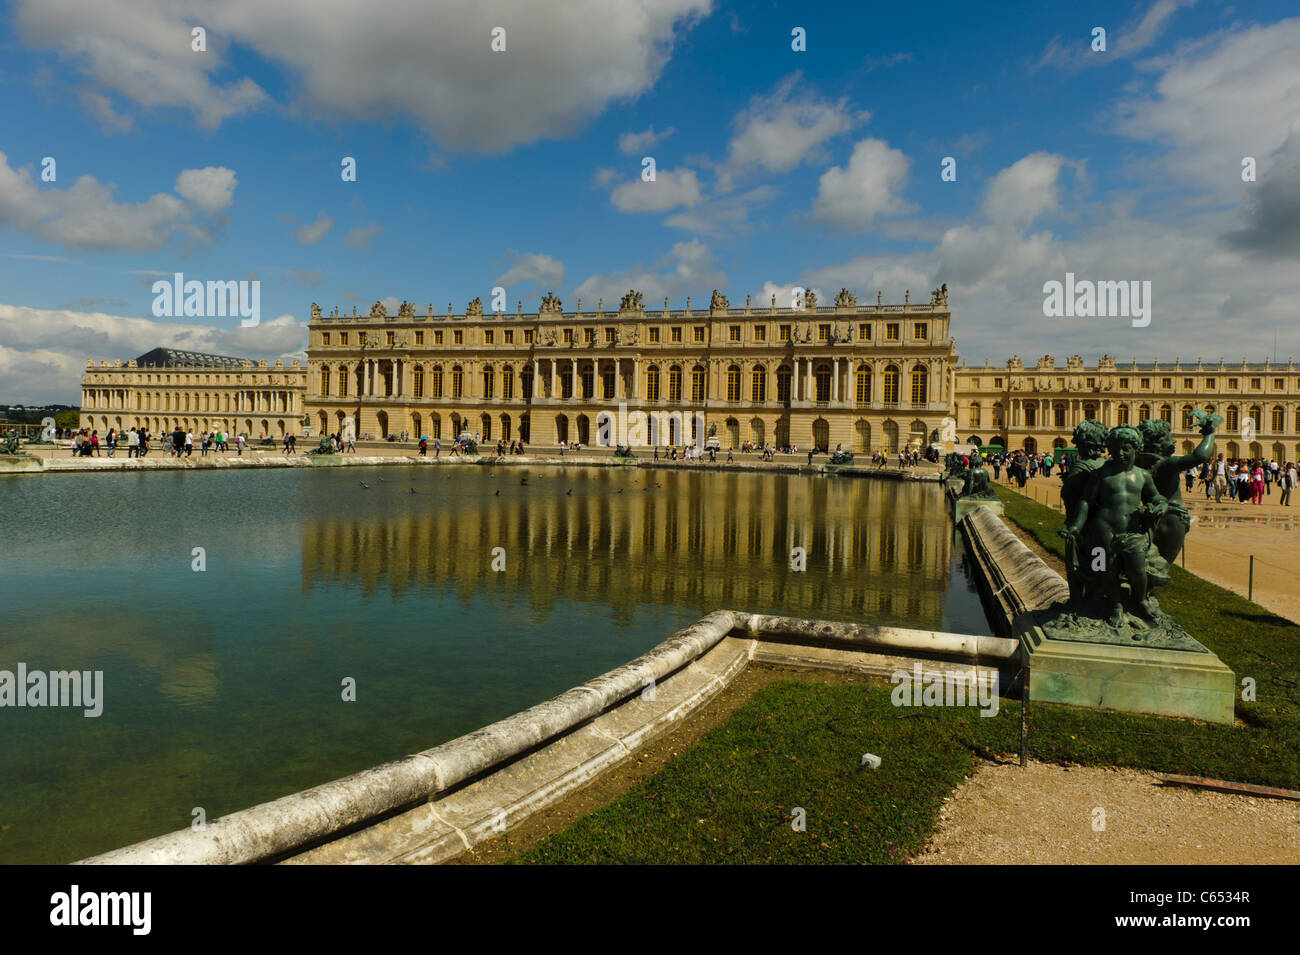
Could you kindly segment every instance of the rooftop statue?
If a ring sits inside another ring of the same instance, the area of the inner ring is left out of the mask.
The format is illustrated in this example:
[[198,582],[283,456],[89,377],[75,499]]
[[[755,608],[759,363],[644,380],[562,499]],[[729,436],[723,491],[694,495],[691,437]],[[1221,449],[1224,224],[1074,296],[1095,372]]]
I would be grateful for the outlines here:
[[622,297],[620,304],[620,311],[644,311],[643,294],[634,290],[629,290],[629,292]]
[[838,307],[850,307],[856,305],[856,294],[842,287],[840,291],[836,296],[834,304]]
[[804,307],[810,309],[816,308],[818,300],[815,292],[811,289],[806,289],[804,296]]
[[369,318],[385,318],[387,313],[384,305],[381,301],[377,301],[370,309]]
[[466,314],[473,317],[481,317],[483,314],[483,308],[480,296],[467,303]]
[[712,310],[727,310],[729,307],[729,302],[726,296],[719,293],[715,288],[712,293],[710,308]]
[[948,291],[946,283],[932,291],[930,304],[933,306],[948,307]]
[[540,313],[560,313],[562,310],[562,302],[549,291],[542,299],[540,309]]

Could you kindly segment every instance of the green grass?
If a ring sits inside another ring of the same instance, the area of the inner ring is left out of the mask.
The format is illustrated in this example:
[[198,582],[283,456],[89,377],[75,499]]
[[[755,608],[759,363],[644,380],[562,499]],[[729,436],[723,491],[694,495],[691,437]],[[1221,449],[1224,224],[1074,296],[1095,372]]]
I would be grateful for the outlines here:
[[[929,840],[941,802],[972,768],[975,758],[1019,752],[1019,701],[1005,700],[997,716],[985,718],[972,708],[895,708],[887,685],[836,685],[784,682],[764,688],[720,726],[638,788],[537,845],[517,861],[535,863],[889,863],[906,861]],[[1236,703],[1237,727],[1042,704],[1031,705],[1030,753],[1033,758],[1062,763],[1139,768],[1300,789],[1300,627],[1224,589],[1175,568],[1171,582],[1160,594],[1161,604],[1184,628],[1218,655],[1238,676],[1256,680],[1257,701]],[[998,486],[1006,517],[1032,534],[1048,550],[1063,556],[1062,514]],[[880,770],[858,769],[864,751],[883,757]],[[806,832],[793,831],[791,813],[796,806],[806,810]]]

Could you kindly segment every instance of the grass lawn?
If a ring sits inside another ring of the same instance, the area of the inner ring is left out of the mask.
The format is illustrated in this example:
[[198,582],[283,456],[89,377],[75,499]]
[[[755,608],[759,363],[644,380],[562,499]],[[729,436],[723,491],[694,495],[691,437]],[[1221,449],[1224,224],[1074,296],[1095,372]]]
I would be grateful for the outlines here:
[[[888,684],[835,685],[783,682],[764,688],[720,726],[643,785],[522,854],[516,861],[534,863],[903,863],[922,848],[932,833],[939,805],[980,758],[1018,752],[1020,703],[1007,699],[996,717],[980,717],[978,709],[893,707]],[[1131,767],[1300,789],[1300,627],[1176,567],[1171,582],[1160,594],[1161,605],[1189,632],[1217,654],[1238,676],[1256,680],[1256,702],[1236,702],[1237,727],[1039,704],[1031,706],[1030,751],[1034,758],[1065,763]],[[1006,517],[1028,531],[1047,549],[1063,556],[1062,514],[998,486]],[[861,756],[868,751],[883,758],[879,770],[858,769]],[[796,807],[805,810],[806,831],[792,827]]]

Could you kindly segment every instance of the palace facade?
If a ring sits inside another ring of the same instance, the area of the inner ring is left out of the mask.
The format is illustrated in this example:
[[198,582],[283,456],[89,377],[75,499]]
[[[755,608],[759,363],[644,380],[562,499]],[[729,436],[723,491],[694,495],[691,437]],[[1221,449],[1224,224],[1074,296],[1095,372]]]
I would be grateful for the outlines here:
[[1069,446],[1074,427],[1085,419],[1095,419],[1109,427],[1160,418],[1171,423],[1177,447],[1186,454],[1201,440],[1190,416],[1194,409],[1203,409],[1224,418],[1217,447],[1227,457],[1300,461],[1300,370],[1289,359],[1287,363],[1226,364],[1222,362],[1119,363],[1108,355],[1089,367],[1080,356],[1071,356],[1061,368],[1049,354],[1028,368],[1014,355],[1003,367],[968,367],[964,363],[955,370],[955,416],[958,444],[1001,444],[1004,448],[1043,451]]
[[302,433],[304,413],[305,370],[296,358],[287,368],[278,360],[273,363],[158,347],[131,361],[88,360],[82,383],[81,427],[106,432],[111,428],[144,427],[157,434],[179,427],[197,432],[221,430],[231,434],[243,433],[250,439]]
[[406,302],[391,316],[380,302],[365,315],[326,313],[313,304],[309,329],[306,403],[313,428],[337,432],[353,424],[359,437],[402,434],[448,439],[467,431],[485,442],[520,439],[533,445],[629,443],[620,428],[601,435],[602,414],[649,417],[644,442],[663,445],[702,441],[714,428],[722,449],[748,443],[811,448],[891,449],[927,443],[950,413],[953,354],[946,286],[933,292],[928,303],[876,304],[862,305],[845,289],[825,308],[810,293],[803,308],[734,306],[715,291],[707,308],[646,309],[639,293],[628,292],[617,310],[563,311],[559,300],[548,294],[536,313],[485,313],[477,298],[461,314],[419,314]]

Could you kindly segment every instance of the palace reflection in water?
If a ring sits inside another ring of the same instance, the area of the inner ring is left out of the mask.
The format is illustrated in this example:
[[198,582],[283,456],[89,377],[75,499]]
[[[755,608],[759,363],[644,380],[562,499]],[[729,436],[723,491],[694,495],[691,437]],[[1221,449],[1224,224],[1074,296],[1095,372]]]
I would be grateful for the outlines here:
[[[522,487],[518,469],[498,468],[490,478],[481,469],[472,491],[443,494],[438,480],[426,481],[419,494],[397,495],[401,508],[369,508],[355,515],[333,513],[309,520],[303,530],[302,567],[304,585],[310,589],[347,581],[369,594],[390,590],[395,596],[430,588],[469,600],[479,591],[524,593],[536,612],[548,613],[556,599],[609,604],[620,618],[631,617],[639,604],[670,604],[707,610],[722,607],[941,628],[952,558],[952,537],[937,486],[888,481],[662,471],[604,471],[532,472]],[[792,553],[797,546],[806,550],[806,570],[792,569]]]

